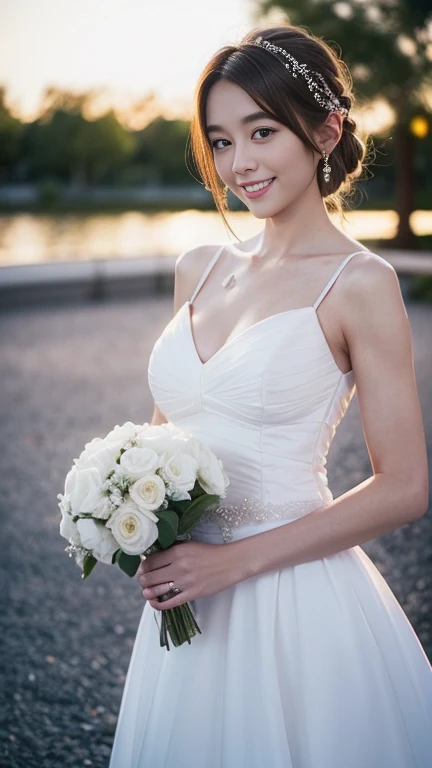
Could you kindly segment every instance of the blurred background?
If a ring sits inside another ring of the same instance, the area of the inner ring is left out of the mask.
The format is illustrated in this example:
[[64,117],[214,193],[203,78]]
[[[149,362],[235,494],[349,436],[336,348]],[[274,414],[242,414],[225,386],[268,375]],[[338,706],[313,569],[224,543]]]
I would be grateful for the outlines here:
[[[215,210],[211,195],[193,177],[185,162],[185,147],[193,105],[193,89],[202,68],[217,48],[239,39],[244,32],[264,18],[275,23],[282,18],[309,27],[314,33],[338,44],[353,74],[357,103],[352,112],[361,129],[373,136],[376,158],[366,172],[344,226],[351,235],[373,246],[430,249],[432,240],[432,53],[430,0],[394,0],[390,2],[312,0],[256,2],[249,0],[221,0],[216,4],[194,0],[152,2],[148,0],[1,0],[0,104],[0,266],[74,260],[172,255],[202,242],[219,241],[227,236]],[[261,227],[233,195],[230,200],[234,230],[244,240]]]
[[[45,0],[0,0],[0,435],[1,439],[0,514],[2,541],[0,571],[0,768],[107,768],[127,668],[143,604],[138,585],[117,569],[99,565],[84,584],[60,537],[57,493],[64,491],[64,477],[86,442],[129,420],[139,424],[151,419],[153,404],[147,381],[148,358],[155,342],[172,315],[173,269],[178,253],[204,243],[233,242],[210,197],[186,163],[186,146],[196,81],[209,58],[223,45],[237,42],[251,27],[285,20],[306,27],[338,48],[352,71],[356,97],[353,113],[360,129],[373,137],[374,155],[339,227],[396,266],[412,329],[414,361],[429,453],[432,439],[432,0],[283,0],[274,3],[255,0]],[[398,598],[428,656],[432,660],[432,524],[430,514],[363,546]],[[372,475],[356,396],[332,443],[327,466],[330,487],[335,498]],[[229,196],[229,222],[240,239],[248,238],[263,228],[234,196]]]

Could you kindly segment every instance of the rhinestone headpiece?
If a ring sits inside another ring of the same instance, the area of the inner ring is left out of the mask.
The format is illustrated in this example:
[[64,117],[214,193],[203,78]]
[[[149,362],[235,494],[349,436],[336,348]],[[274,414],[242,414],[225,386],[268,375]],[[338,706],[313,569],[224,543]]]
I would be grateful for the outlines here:
[[[258,45],[277,55],[281,55],[288,59],[287,63],[281,62],[291,73],[294,78],[299,74],[303,76],[307,82],[309,89],[318,103],[325,109],[330,112],[337,111],[341,113],[344,117],[348,115],[349,111],[347,107],[343,106],[340,99],[345,99],[345,97],[338,97],[331,91],[324,78],[320,73],[308,69],[305,64],[299,64],[297,60],[289,53],[282,48],[273,44],[259,36],[252,43]],[[319,84],[312,76],[312,73],[319,80]]]

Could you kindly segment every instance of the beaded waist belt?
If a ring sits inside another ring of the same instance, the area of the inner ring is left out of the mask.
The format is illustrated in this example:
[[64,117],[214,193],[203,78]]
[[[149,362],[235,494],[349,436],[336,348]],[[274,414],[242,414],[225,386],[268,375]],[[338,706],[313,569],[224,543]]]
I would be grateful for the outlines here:
[[207,510],[200,519],[198,525],[202,523],[217,523],[221,528],[223,538],[225,543],[232,540],[233,529],[241,526],[258,524],[262,522],[282,520],[294,520],[303,516],[324,504],[320,499],[293,501],[278,504],[261,502],[245,498],[244,503],[239,505],[221,506]]

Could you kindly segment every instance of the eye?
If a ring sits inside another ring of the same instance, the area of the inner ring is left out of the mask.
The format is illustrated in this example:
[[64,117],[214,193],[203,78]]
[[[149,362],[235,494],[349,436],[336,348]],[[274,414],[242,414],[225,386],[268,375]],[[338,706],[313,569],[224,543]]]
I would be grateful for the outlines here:
[[[262,128],[256,130],[253,135],[256,133],[266,132],[271,134],[276,132],[275,130],[267,128]],[[269,138],[266,136],[262,137],[260,138]]]
[[[225,144],[229,144],[231,143],[227,140],[223,139],[216,139],[211,142],[211,144],[212,148],[216,150],[220,150],[224,148],[216,145],[220,142],[225,142]],[[252,135],[254,136],[257,133],[263,133],[272,134],[277,132],[273,129],[267,128],[259,128],[261,129],[256,129]],[[260,138],[265,139],[269,137],[270,136],[263,136]]]
[[216,150],[219,150],[223,148],[224,147],[220,147],[216,146],[218,143],[219,142],[225,142],[229,144],[228,140],[220,139],[216,139],[211,142],[211,146]]

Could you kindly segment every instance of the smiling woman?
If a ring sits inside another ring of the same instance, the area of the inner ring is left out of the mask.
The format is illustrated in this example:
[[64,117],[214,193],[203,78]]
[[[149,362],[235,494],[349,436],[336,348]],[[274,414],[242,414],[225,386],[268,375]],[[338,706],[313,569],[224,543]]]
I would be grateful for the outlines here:
[[[428,768],[432,751],[432,669],[406,614],[360,544],[423,517],[428,505],[428,467],[421,411],[416,385],[410,328],[396,272],[387,262],[335,228],[329,215],[362,172],[365,148],[348,113],[353,100],[348,70],[327,44],[301,29],[287,25],[251,32],[240,43],[218,51],[206,67],[198,85],[191,135],[197,166],[224,217],[227,187],[265,224],[262,233],[239,246],[205,245],[181,254],[175,265],[174,316],[155,342],[149,360],[148,379],[155,406],[152,424],[170,421],[210,447],[230,478],[224,505],[210,510],[191,531],[191,539],[146,557],[137,578],[146,601],[129,667],[109,768],[393,768]],[[356,391],[373,475],[334,500],[327,479],[326,465],[328,449]],[[192,601],[202,635],[168,653],[159,646],[154,612],[173,608]]]
[[[242,117],[240,125],[244,133],[253,127],[254,133],[267,133],[257,137],[256,141],[273,138],[278,124],[287,127],[298,140],[292,154],[300,145],[315,163],[315,156],[324,155],[318,164],[317,182],[328,211],[343,211],[343,201],[351,192],[354,180],[361,175],[366,155],[366,138],[356,134],[356,123],[349,114],[355,100],[352,88],[352,78],[345,64],[324,41],[315,39],[311,45],[312,37],[295,27],[266,30],[266,36],[272,40],[273,49],[256,43],[256,30],[246,35],[238,46],[226,46],[216,53],[202,73],[196,88],[196,107],[191,126],[191,147],[196,164],[205,184],[212,192],[218,209],[227,224],[225,213],[227,209],[226,191],[229,187],[238,196],[239,189],[234,180],[227,179],[220,173],[224,161],[213,155],[218,151],[233,145],[227,133],[229,126],[215,123],[211,117],[217,108],[213,106],[215,86],[237,85],[238,89],[233,92],[233,104],[240,88],[260,109]],[[332,153],[331,176],[327,181],[322,173],[326,160],[321,147],[317,143],[318,128],[322,128],[328,111],[317,99],[320,95],[316,88],[305,89],[301,68],[294,67],[293,77],[287,77],[286,69],[292,64],[291,59],[281,63],[282,44],[288,47],[294,61],[308,61],[308,71],[318,72],[324,83],[324,98],[330,99],[326,90],[339,102],[331,105],[344,116],[341,136]],[[296,176],[296,162],[290,164],[291,192],[297,194],[291,182]],[[280,158],[283,147],[276,143],[274,154]],[[231,117],[233,112],[228,108],[224,114]],[[313,90],[315,101],[310,97]]]

